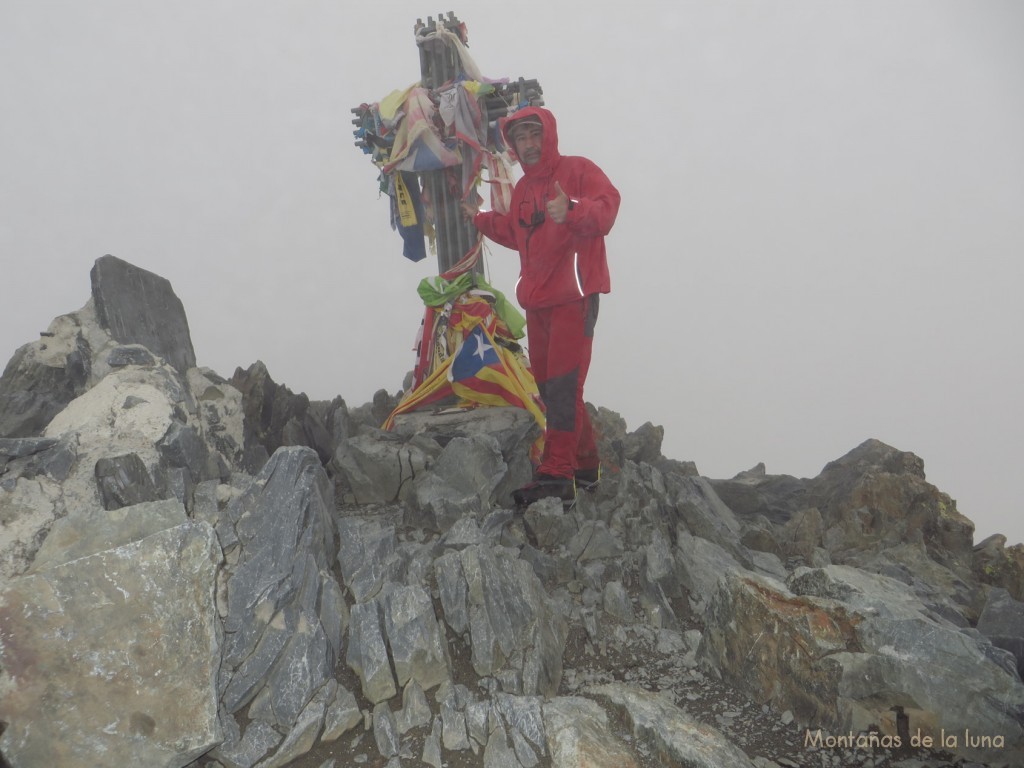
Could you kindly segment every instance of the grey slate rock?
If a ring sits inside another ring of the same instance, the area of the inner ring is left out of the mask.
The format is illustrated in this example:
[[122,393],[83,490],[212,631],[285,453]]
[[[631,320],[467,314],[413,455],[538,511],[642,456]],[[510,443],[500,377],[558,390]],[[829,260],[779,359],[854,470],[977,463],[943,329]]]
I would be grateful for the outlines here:
[[[233,532],[237,540],[237,562],[230,570],[227,582],[224,653],[221,676],[223,703],[230,712],[250,704],[249,716],[264,721],[291,735],[296,728],[311,728],[310,723],[298,724],[319,690],[329,681],[337,655],[338,626],[327,630],[320,619],[333,614],[323,611],[325,583],[335,553],[332,488],[314,451],[303,447],[289,447],[278,450],[251,484],[225,507],[221,521],[226,533]],[[336,584],[325,588],[328,596],[340,591]]]
[[504,727],[499,723],[491,733],[484,751],[483,762],[484,768],[522,768],[513,748],[508,745],[508,738]]
[[623,553],[623,548],[621,544],[603,521],[585,521],[568,544],[569,555],[579,562],[598,559],[604,559],[621,557]]
[[460,636],[469,629],[469,612],[468,591],[469,587],[463,572],[461,556],[458,551],[452,551],[435,560],[435,576],[444,612],[444,618],[449,627]]
[[311,554],[319,565],[327,569],[335,554],[332,488],[315,454],[309,448],[280,448],[247,489],[228,505],[225,516],[232,524],[243,551],[229,581],[229,613],[225,620],[225,629],[228,634],[225,662],[233,666],[241,662],[255,647],[263,628],[283,606],[290,604],[299,588],[293,573],[298,563],[300,578],[305,566],[306,555]]
[[91,272],[92,294],[99,323],[116,340],[124,344],[138,344],[165,359],[182,374],[197,364],[183,305],[174,292],[168,280],[110,255],[106,255],[96,260]]
[[29,479],[41,476],[45,476],[59,483],[67,479],[77,457],[76,448],[73,440],[66,438],[0,438],[0,487],[10,490],[19,477]]
[[488,740],[490,728],[491,704],[488,700],[472,702],[466,706],[464,714],[466,719],[467,733],[472,740],[482,747],[486,746]]
[[445,748],[450,751],[458,751],[470,749],[471,745],[469,741],[465,714],[460,705],[453,689],[449,688],[440,703],[440,711],[442,723],[442,742]]
[[333,668],[336,661],[341,658],[343,647],[343,639],[349,623],[349,611],[340,586],[329,571],[322,570],[320,574],[321,580],[319,619],[329,644],[330,654],[328,661],[328,666]]
[[620,581],[613,581],[606,584],[603,591],[603,607],[606,613],[626,623],[632,623],[635,619],[633,607],[630,598],[623,585]]
[[461,634],[468,630],[471,641],[471,661],[478,676],[510,676],[508,680],[520,680],[525,693],[552,695],[557,691],[561,677],[563,653],[567,631],[565,619],[556,611],[529,563],[516,557],[504,548],[478,545],[444,555],[435,561],[435,572],[446,623],[457,633]]
[[488,512],[495,502],[495,492],[508,472],[498,441],[489,434],[480,434],[469,437],[455,437],[446,445],[427,473],[417,476],[414,482],[414,505],[407,518],[407,523],[443,533],[466,514],[482,514]]
[[294,723],[309,701],[313,693],[330,680],[334,657],[315,608],[320,589],[320,573],[314,558],[307,556],[305,576],[298,600],[298,619],[285,647],[266,680],[266,685],[271,694],[272,708],[278,725],[286,729]]
[[[515,696],[499,692],[494,699],[495,708],[501,716],[512,734],[514,747],[516,734],[524,738],[542,755],[546,754],[545,746],[546,740],[542,707],[542,698],[535,696]],[[527,754],[520,747],[516,747],[517,754]]]
[[383,618],[398,685],[404,687],[409,680],[416,680],[426,691],[450,678],[449,667],[444,639],[435,614],[430,596],[422,586],[398,586],[383,598]]
[[381,627],[380,610],[376,600],[364,603],[358,603],[352,607],[346,661],[348,665],[360,678],[364,697],[374,704],[390,698],[398,693],[391,667]]
[[412,679],[405,686],[402,697],[402,708],[396,717],[399,732],[403,735],[412,729],[430,724],[432,716],[430,707],[423,689],[416,680]]
[[662,696],[618,683],[587,689],[586,693],[609,701],[624,717],[631,727],[635,737],[644,741],[652,751],[664,757],[667,763],[682,765],[692,768],[720,768],[725,765],[734,768],[753,768],[753,764],[741,749],[728,741],[718,730],[697,721]]
[[[4,628],[0,636],[0,668],[18,671],[5,677],[5,693],[0,699],[0,720],[8,725],[0,739],[0,751],[13,766],[99,765],[187,765],[223,740],[218,713],[216,683],[220,654],[218,617],[211,587],[220,555],[212,527],[190,521],[134,541],[5,582],[0,589]],[[42,610],[23,610],[23,606],[38,606]]]
[[394,714],[386,702],[379,702],[373,709],[373,730],[375,741],[381,756],[389,758],[399,755],[401,740]]
[[152,353],[142,345],[123,345],[114,348],[109,353],[107,357],[107,364],[112,367],[121,367],[129,365],[144,366],[152,366],[158,364]]
[[349,437],[338,444],[329,465],[346,499],[358,504],[385,503],[411,500],[415,478],[426,473],[428,467],[441,450],[440,446],[422,437],[405,438],[378,430]]
[[545,498],[530,505],[523,515],[523,525],[539,547],[549,551],[568,544],[578,532],[579,524],[573,515],[566,514],[559,499]]
[[326,742],[335,740],[364,721],[353,693],[339,683],[334,700],[328,707],[325,717],[324,728],[320,739]]
[[321,462],[325,464],[330,460],[334,450],[333,439],[318,410],[311,409],[309,398],[303,393],[295,394],[287,387],[274,382],[263,362],[258,360],[247,369],[238,368],[228,383],[242,394],[244,417],[244,447],[249,470],[254,472],[259,470],[261,457],[271,455],[282,446],[301,445],[315,450]]
[[6,461],[33,455],[47,450],[59,443],[56,438],[31,437],[27,438],[0,438],[0,457]]
[[377,596],[386,583],[398,579],[402,561],[396,553],[395,530],[393,526],[384,526],[373,520],[366,520],[356,517],[341,517],[337,523],[339,542],[338,561],[345,585],[357,603],[365,602]]
[[441,738],[442,732],[442,722],[440,717],[435,717],[433,721],[431,732],[424,742],[421,759],[426,764],[432,766],[432,768],[442,768]]
[[284,739],[274,755],[258,764],[258,768],[283,768],[309,752],[314,746],[323,728],[328,701],[333,698],[337,684],[331,680],[316,692],[302,711],[295,719],[295,723]]
[[184,507],[175,500],[162,500],[88,514],[79,514],[62,518],[55,522],[35,557],[29,572],[35,572],[80,558],[139,541],[151,535],[185,523],[187,519]]
[[87,390],[91,368],[91,352],[88,342],[82,337],[75,314],[56,319],[50,328],[62,328],[68,335],[68,339],[59,339],[68,349],[67,353],[47,350],[48,337],[20,347],[8,362],[0,379],[0,437],[8,438],[37,436],[41,434],[50,421],[74,399]]
[[168,467],[185,469],[189,474],[193,486],[203,481],[218,478],[219,474],[214,464],[211,472],[210,451],[206,443],[195,428],[174,420],[163,437],[156,445],[163,463]]
[[99,459],[96,464],[95,471],[97,485],[104,509],[111,510],[160,499],[160,495],[142,459],[135,452],[121,456]]
[[988,600],[978,622],[977,628],[980,633],[991,640],[996,647],[1009,651],[1016,658],[1018,674],[1024,674],[1024,603],[1011,597],[1007,590],[1000,588],[994,588],[990,591]]
[[224,741],[209,754],[227,768],[251,768],[281,743],[283,736],[268,724],[258,720],[254,720],[248,724],[242,737]]

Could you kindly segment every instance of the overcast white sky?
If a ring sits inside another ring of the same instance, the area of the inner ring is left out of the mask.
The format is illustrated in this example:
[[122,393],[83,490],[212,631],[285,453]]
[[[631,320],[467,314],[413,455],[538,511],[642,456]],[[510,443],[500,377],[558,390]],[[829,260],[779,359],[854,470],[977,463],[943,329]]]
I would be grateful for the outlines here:
[[[596,160],[621,190],[624,204],[608,244],[614,291],[603,303],[586,399],[622,413],[632,430],[648,420],[665,426],[665,455],[695,462],[704,475],[727,478],[764,460],[769,472],[809,477],[869,437],[922,456],[929,478],[977,524],[976,541],[996,531],[1024,541],[1019,475],[1024,452],[1024,300],[1024,3],[988,0],[807,0],[724,2],[542,2],[434,4],[417,0],[351,4],[333,0],[4,0],[0,5],[0,365],[60,314],[79,309],[89,297],[89,269],[108,252],[168,278],[186,307],[198,360],[225,376],[261,358],[276,380],[320,400],[339,394],[355,406],[381,387],[395,392],[413,363],[411,346],[423,312],[414,287],[437,263],[405,261],[371,164],[352,144],[349,109],[417,81],[420,67],[412,30],[415,19],[453,9],[469,26],[470,50],[485,76],[537,77],[559,122],[562,151]],[[518,259],[493,245],[488,265],[496,287],[512,293]]]

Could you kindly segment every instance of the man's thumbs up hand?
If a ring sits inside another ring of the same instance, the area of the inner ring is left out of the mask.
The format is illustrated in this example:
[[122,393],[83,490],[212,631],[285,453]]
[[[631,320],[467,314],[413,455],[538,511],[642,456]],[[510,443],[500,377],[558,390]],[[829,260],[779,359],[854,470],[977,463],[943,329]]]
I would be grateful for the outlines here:
[[546,203],[547,216],[554,222],[559,224],[564,223],[567,215],[569,203],[569,199],[562,189],[559,182],[555,181],[555,188],[556,196]]

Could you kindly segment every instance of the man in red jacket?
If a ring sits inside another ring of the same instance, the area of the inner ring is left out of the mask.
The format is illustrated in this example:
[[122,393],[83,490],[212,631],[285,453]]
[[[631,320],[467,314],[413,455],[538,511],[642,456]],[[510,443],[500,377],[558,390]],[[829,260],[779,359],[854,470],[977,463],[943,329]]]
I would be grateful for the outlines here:
[[568,502],[575,498],[577,479],[582,486],[597,483],[600,467],[597,448],[582,394],[591,358],[593,335],[599,307],[599,295],[611,291],[604,239],[614,224],[621,196],[599,167],[586,158],[559,154],[556,121],[550,110],[529,106],[508,116],[501,127],[506,144],[522,164],[524,174],[513,190],[509,214],[478,212],[472,204],[464,202],[464,210],[481,234],[520,253],[521,268],[515,294],[526,315],[531,368],[546,408],[545,452],[532,482],[512,494],[517,505],[525,505],[552,495]]

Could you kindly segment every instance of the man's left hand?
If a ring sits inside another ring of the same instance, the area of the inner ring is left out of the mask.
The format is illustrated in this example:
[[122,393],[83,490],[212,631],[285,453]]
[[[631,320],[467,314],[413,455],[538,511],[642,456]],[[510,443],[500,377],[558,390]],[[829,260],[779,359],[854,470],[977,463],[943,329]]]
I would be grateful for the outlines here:
[[556,197],[546,202],[546,209],[548,217],[556,223],[561,224],[565,222],[569,208],[569,199],[562,189],[559,182],[555,181],[555,185]]

